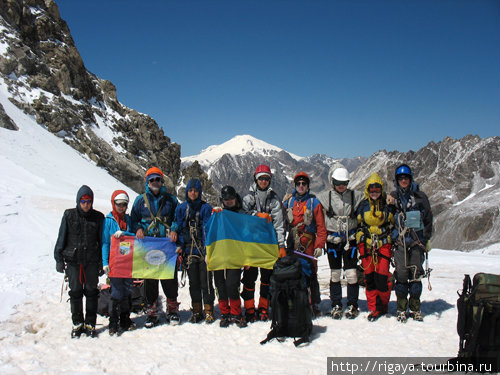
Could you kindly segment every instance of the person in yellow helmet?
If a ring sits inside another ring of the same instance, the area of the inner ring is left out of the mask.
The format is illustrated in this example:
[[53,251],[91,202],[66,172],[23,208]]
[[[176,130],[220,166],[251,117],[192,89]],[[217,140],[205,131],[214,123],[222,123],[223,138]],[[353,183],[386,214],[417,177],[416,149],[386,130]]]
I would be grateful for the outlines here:
[[390,274],[389,269],[392,255],[391,242],[391,233],[394,223],[394,216],[386,202],[386,194],[383,189],[383,182],[378,173],[373,173],[365,184],[365,199],[360,203],[357,214],[358,228],[356,239],[365,276],[366,294],[369,312],[368,321],[375,321],[383,315],[387,313],[391,290]]

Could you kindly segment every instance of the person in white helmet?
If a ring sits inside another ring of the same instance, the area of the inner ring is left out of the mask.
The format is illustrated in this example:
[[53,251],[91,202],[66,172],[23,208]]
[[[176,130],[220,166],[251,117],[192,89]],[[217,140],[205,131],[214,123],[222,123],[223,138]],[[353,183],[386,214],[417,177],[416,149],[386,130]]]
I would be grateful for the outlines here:
[[349,173],[342,165],[336,165],[329,172],[332,188],[322,192],[317,196],[323,206],[327,235],[327,244],[328,258],[331,271],[330,290],[330,297],[332,304],[331,314],[334,319],[341,319],[343,315],[341,279],[342,267],[344,271],[344,276],[347,280],[347,307],[344,315],[351,320],[359,315],[358,305],[359,287],[357,276],[358,253],[355,236],[357,226],[356,211],[363,197],[363,193],[348,189]]

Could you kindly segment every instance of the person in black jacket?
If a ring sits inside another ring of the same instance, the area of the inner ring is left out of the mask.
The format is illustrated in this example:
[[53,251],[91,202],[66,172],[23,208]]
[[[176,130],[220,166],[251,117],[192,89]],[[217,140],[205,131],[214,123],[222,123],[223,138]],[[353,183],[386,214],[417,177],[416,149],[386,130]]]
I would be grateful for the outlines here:
[[[69,292],[73,326],[71,334],[71,338],[79,338],[84,331],[90,337],[97,337],[95,329],[99,291],[97,286],[99,276],[102,272],[102,257],[101,253],[102,241],[102,227],[104,216],[101,212],[94,210],[92,206],[94,195],[92,190],[84,184],[78,191],[76,199],[76,207],[65,211],[62,219],[54,252],[57,272],[66,273],[68,279],[70,291]],[[83,298],[84,294],[86,298],[86,311],[84,319],[83,306]]]
[[[387,202],[395,207],[395,228],[392,235],[394,246],[395,275],[396,282],[394,288],[397,299],[398,321],[405,323],[409,314],[416,321],[423,321],[423,316],[420,309],[421,303],[422,284],[421,279],[426,275],[423,266],[426,254],[429,248],[428,244],[432,235],[433,227],[432,223],[433,217],[428,197],[419,189],[419,185],[413,181],[413,174],[408,164],[400,164],[395,171],[395,191],[388,196]],[[406,313],[409,307],[410,313]]]

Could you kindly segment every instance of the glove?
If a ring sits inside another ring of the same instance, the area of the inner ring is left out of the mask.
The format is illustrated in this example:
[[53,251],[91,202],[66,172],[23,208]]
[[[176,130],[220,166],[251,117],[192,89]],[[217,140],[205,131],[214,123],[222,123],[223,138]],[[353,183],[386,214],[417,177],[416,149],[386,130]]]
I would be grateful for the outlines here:
[[279,250],[279,258],[283,258],[283,257],[287,256],[287,252],[285,248],[284,247],[280,247]]
[[116,231],[113,235],[116,239],[117,237],[117,239],[121,237],[123,233],[123,231],[120,230]]
[[355,233],[351,234],[348,238],[349,243],[351,241],[355,241],[356,239],[356,234]]
[[110,271],[110,269],[109,265],[107,265],[103,267],[103,272],[108,275]]
[[329,242],[335,244],[340,244],[342,241],[342,237],[335,236],[332,234],[327,236],[327,242]]
[[60,273],[64,273],[65,267],[65,263],[63,262],[57,262],[56,265],[56,271]]
[[258,217],[266,219],[269,224],[272,220],[272,219],[270,215],[266,213],[258,212],[256,216],[258,216]]
[[215,213],[217,213],[223,211],[223,208],[221,207],[214,207],[212,210],[212,214]]
[[182,246],[181,248],[180,246],[176,248],[175,253],[180,254],[182,253]]
[[315,258],[319,258],[323,253],[323,249],[321,248],[317,248],[314,250],[314,254],[313,254]]

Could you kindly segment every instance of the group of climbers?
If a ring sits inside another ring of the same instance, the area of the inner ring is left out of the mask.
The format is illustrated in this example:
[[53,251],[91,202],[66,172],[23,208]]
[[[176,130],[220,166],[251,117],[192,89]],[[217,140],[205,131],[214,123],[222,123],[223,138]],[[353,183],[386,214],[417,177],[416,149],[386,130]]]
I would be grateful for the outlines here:
[[[405,323],[409,315],[416,320],[423,320],[420,309],[421,279],[425,274],[423,263],[432,231],[432,213],[427,197],[413,180],[413,173],[408,165],[397,166],[394,178],[395,190],[390,195],[386,193],[382,179],[375,173],[367,179],[364,193],[348,189],[349,173],[343,166],[335,166],[329,173],[331,187],[315,196],[310,190],[311,179],[304,171],[295,174],[293,192],[281,200],[271,187],[272,173],[268,165],[258,165],[249,193],[242,198],[231,185],[223,186],[220,195],[221,206],[213,208],[202,199],[202,185],[198,179],[190,179],[186,186],[185,201],[180,204],[174,196],[166,191],[163,172],[157,167],[150,168],[145,174],[145,192],[136,198],[129,216],[126,212],[130,197],[122,190],[114,191],[111,198],[112,210],[106,218],[92,207],[93,191],[84,185],[77,193],[77,207],[64,213],[55,250],[57,272],[65,272],[69,280],[71,308],[73,324],[72,337],[78,337],[84,332],[94,337],[98,294],[97,284],[99,275],[110,272],[109,259],[111,236],[135,235],[139,239],[146,237],[167,237],[176,244],[181,260],[177,262],[173,280],[160,280],[167,302],[167,322],[172,325],[180,324],[177,273],[179,266],[188,273],[192,312],[189,323],[214,323],[214,303],[216,291],[221,315],[220,326],[226,327],[233,323],[242,328],[255,321],[267,321],[269,317],[269,287],[272,269],[252,267],[212,271],[207,270],[205,240],[206,225],[211,215],[224,210],[261,217],[273,224],[279,248],[279,257],[295,254],[300,259],[311,297],[311,305],[315,316],[322,315],[317,259],[326,252],[331,271],[330,282],[331,317],[355,319],[359,314],[359,269],[363,269],[370,322],[387,313],[391,290],[395,289],[397,300],[397,320]],[[135,325],[130,318],[131,279],[110,277],[112,289],[110,308],[109,334],[135,329]],[[150,328],[158,324],[158,279],[144,281],[147,317],[145,327]],[[345,311],[342,302],[342,269],[347,283],[347,298]],[[255,302],[255,287],[260,272],[259,300]],[[394,289],[389,267],[395,261]],[[86,296],[86,317],[83,313],[83,295]],[[240,296],[240,280],[243,285]]]

